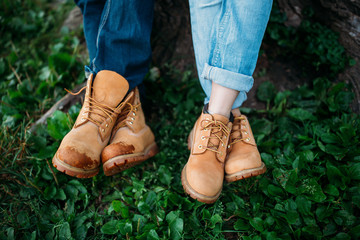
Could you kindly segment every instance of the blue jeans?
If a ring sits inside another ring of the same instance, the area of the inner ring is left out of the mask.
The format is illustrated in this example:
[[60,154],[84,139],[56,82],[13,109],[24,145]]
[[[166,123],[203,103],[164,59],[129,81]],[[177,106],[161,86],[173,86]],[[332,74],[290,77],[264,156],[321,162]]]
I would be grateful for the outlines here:
[[90,65],[85,67],[86,73],[96,73],[101,70],[109,70],[114,71],[125,77],[128,81],[130,90],[142,83],[144,77],[148,72],[151,59],[151,51],[150,38],[152,25],[154,4],[154,0],[75,0],[75,2],[80,8],[83,14],[84,28],[84,32],[90,59]]
[[201,85],[206,94],[205,104],[209,102],[211,90],[212,81],[225,87],[237,90],[239,94],[233,105],[233,109],[239,107],[246,99],[246,94],[253,86],[253,74],[256,64],[260,47],[270,14],[273,0],[189,0],[190,6],[192,33],[194,47],[198,73]]
[[[246,94],[251,88],[253,84],[253,74],[256,64],[260,47],[272,6],[272,0],[259,0],[255,1],[241,0],[189,0],[192,32],[197,68],[201,85],[206,94],[205,104],[209,102],[212,80],[220,85],[239,91],[239,95],[234,103],[233,108],[239,107],[246,99]],[[90,57],[90,64],[86,69],[90,72],[96,73],[101,70],[112,70],[124,76],[129,82],[131,89],[140,84],[148,70],[151,56],[150,37],[153,13],[153,0],[75,0],[76,4],[80,7],[84,16],[84,30]]]

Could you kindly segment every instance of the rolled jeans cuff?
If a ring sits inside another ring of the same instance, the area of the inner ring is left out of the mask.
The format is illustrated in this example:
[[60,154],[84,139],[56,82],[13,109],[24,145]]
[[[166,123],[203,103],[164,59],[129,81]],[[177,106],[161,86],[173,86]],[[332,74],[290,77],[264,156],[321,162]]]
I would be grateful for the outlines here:
[[250,76],[239,73],[234,72],[209,65],[209,64],[205,63],[205,65],[201,75],[201,78],[207,79],[212,81],[224,87],[225,87],[236,90],[240,92],[249,92],[253,85],[254,80],[252,76]]

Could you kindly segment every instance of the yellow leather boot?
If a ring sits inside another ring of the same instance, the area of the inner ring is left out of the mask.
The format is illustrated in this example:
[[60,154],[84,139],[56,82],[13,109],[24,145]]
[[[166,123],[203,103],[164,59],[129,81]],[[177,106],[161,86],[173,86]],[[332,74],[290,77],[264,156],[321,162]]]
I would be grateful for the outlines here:
[[120,104],[129,88],[127,80],[118,74],[112,71],[103,70],[98,72],[94,80],[92,74],[88,79],[87,83],[86,89],[85,99],[82,108],[76,121],[72,129],[63,139],[52,161],[54,166],[60,171],[72,176],[80,178],[87,178],[92,177],[98,173],[100,164],[100,156],[102,151],[109,141],[112,130],[123,104]]
[[228,155],[225,164],[225,178],[227,182],[231,182],[254,176],[260,175],[266,171],[266,166],[262,161],[258,150],[255,141],[250,125],[246,116],[244,115],[240,115],[238,116],[234,116],[234,121],[231,132],[230,138]]
[[143,110],[142,110],[138,88],[131,91],[123,102],[123,107],[112,132],[110,143],[102,152],[101,156],[105,175],[110,176],[120,172],[135,165],[140,163],[157,154],[159,150],[155,141],[155,137],[150,128],[146,125]]
[[216,201],[220,195],[222,189],[224,177],[224,167],[227,151],[227,147],[232,124],[226,117],[216,114],[208,114],[203,112],[197,121],[189,136],[188,143],[191,153],[187,163],[183,168],[181,178],[184,189],[191,197],[205,203],[212,203]]

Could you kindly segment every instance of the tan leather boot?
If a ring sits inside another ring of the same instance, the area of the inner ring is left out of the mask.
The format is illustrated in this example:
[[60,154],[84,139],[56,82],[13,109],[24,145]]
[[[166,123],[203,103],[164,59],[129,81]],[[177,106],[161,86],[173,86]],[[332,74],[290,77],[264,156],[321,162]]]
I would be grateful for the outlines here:
[[105,70],[97,73],[95,80],[93,80],[93,75],[90,76],[87,82],[85,98],[84,103],[77,119],[72,129],[64,138],[52,161],[54,166],[60,171],[72,176],[80,178],[88,178],[97,174],[99,170],[100,160],[100,154],[104,147],[108,144],[112,130],[123,104],[120,104],[129,88],[127,80],[115,72]]
[[112,132],[110,143],[102,152],[101,156],[105,175],[110,176],[136,165],[157,154],[159,150],[155,141],[155,137],[150,128],[146,125],[143,110],[142,110],[138,88],[136,88],[132,91],[131,91],[123,102],[123,107]]
[[246,116],[244,115],[240,115],[238,116],[234,116],[234,121],[231,132],[230,138],[228,155],[225,164],[225,177],[227,182],[231,182],[254,176],[260,175],[266,171],[266,166],[262,161],[258,150],[255,141],[250,125]]
[[222,189],[224,177],[224,165],[227,151],[227,147],[232,124],[226,117],[216,114],[211,115],[211,114],[202,113],[191,132],[188,141],[189,148],[191,149],[191,153],[187,163],[183,168],[181,177],[184,190],[193,198],[205,203],[212,203],[216,201],[220,195]]

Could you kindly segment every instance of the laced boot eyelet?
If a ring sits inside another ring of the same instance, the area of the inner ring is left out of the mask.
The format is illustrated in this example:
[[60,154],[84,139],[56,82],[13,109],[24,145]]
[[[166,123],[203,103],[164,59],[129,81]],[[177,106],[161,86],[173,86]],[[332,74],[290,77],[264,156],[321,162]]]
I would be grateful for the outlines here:
[[133,123],[134,122],[130,122],[128,123],[132,125]]
[[134,112],[131,114],[134,116],[136,116],[136,113]]
[[203,136],[202,135],[201,140],[205,140],[205,136]]
[[132,117],[130,119],[133,121],[136,119]]
[[246,141],[249,142],[250,140],[250,138],[246,138]]
[[105,124],[106,128],[110,125],[106,124],[106,126]]
[[202,145],[198,145],[198,148],[201,149],[202,149]]
[[103,132],[105,132],[105,129],[103,128],[100,130]]

